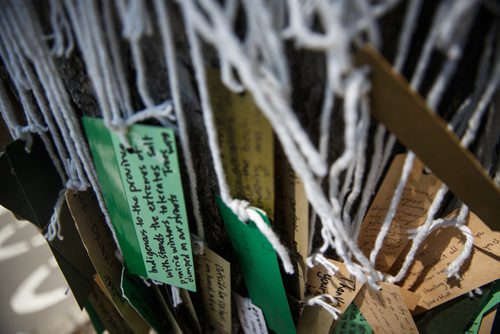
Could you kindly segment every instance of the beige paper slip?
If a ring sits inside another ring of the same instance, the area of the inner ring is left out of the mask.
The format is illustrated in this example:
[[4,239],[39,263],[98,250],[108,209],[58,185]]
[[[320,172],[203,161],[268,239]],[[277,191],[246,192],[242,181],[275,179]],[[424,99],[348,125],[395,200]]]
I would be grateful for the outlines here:
[[251,205],[263,209],[272,221],[274,210],[274,163],[272,158],[274,154],[274,137],[272,129],[267,120],[258,109],[250,93],[235,94],[226,89],[220,81],[220,72],[213,69],[207,69],[207,78],[218,137],[225,174],[233,197],[249,201]]
[[223,333],[230,334],[232,329],[231,314],[231,292],[230,265],[227,261],[209,249],[205,247],[204,254],[195,256],[195,263],[197,275],[199,282],[198,286],[206,316],[210,324],[216,329],[218,333]]
[[[337,300],[337,305],[332,305],[343,313],[352,302],[363,286],[355,280],[354,276],[350,274],[343,263],[337,261],[329,260],[340,269],[335,275],[331,275],[321,266],[317,266],[309,270],[308,274],[307,287],[306,291],[307,295],[311,295],[328,294]],[[313,328],[315,333],[328,333],[334,324],[334,319],[332,315],[318,306],[307,306],[304,311],[299,322],[299,331]]]
[[[461,281],[454,279],[447,280],[447,269],[449,264],[458,257],[463,248],[464,238],[456,228],[447,228],[436,231],[424,242],[416,256],[416,260],[405,279],[401,284],[403,288],[413,291],[421,296],[418,305],[425,309],[430,309],[474,289],[500,278],[500,264],[498,260],[500,253],[500,233],[491,231],[477,216],[471,212],[467,225],[475,237],[473,253],[470,260],[466,262],[461,270]],[[404,253],[395,264],[393,270],[397,271],[404,260]]]
[[294,172],[281,148],[276,142],[275,172],[276,170],[276,188],[275,204],[276,208],[274,224],[273,225],[275,230],[284,244],[289,250],[291,259],[297,272],[293,275],[287,275],[283,277],[289,293],[296,299],[301,300],[304,298],[305,288],[305,279],[306,265],[305,260],[308,255],[309,229],[309,206],[302,181]]
[[[428,210],[437,191],[442,184],[434,175],[424,172],[424,166],[419,160],[415,158],[412,170],[410,174],[389,231],[385,239],[376,261],[376,268],[384,273],[388,271],[409,242],[408,235],[408,230],[422,225],[426,218]],[[366,215],[362,225],[358,239],[358,244],[365,254],[369,256],[381,227],[384,221],[395,190],[400,178],[406,154],[400,154],[395,157],[372,204]]]
[[120,287],[122,266],[115,256],[116,247],[112,238],[111,233],[108,229],[101,215],[96,199],[91,191],[81,192],[68,191],[66,194],[66,199],[71,212],[82,240],[92,262],[98,274],[97,279],[100,285],[112,302],[134,332],[139,333],[148,333],[150,327],[147,323],[137,312],[122,295],[121,285]]
[[401,294],[399,287],[388,283],[380,283],[381,291],[377,292],[365,285],[355,299],[354,302],[366,320],[370,325],[376,334],[385,334],[418,333],[417,328],[409,311],[404,299]]

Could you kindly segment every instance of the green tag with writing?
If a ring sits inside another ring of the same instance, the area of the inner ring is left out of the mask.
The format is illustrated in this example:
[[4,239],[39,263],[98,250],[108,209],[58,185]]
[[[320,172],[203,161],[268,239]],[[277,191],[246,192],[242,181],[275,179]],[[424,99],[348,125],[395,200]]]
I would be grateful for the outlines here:
[[134,125],[129,128],[128,137],[131,147],[127,149],[121,142],[118,136],[107,129],[101,119],[83,117],[83,123],[88,139],[106,205],[108,210],[129,271],[135,274],[196,292],[194,269],[189,230],[177,155],[175,137],[173,131],[167,128],[141,125]]
[[[278,334],[287,333],[295,333],[295,328],[282,280],[277,258],[274,249],[268,241],[261,233],[253,222],[245,223],[241,222],[235,214],[218,197],[217,202],[229,236],[239,261],[251,300],[257,306],[263,311],[266,321],[268,327]],[[263,215],[263,219],[270,225],[268,218]]]
[[338,321],[334,328],[333,333],[337,334],[352,333],[358,333],[369,334],[373,333],[372,329],[357,307],[353,302],[342,315]]

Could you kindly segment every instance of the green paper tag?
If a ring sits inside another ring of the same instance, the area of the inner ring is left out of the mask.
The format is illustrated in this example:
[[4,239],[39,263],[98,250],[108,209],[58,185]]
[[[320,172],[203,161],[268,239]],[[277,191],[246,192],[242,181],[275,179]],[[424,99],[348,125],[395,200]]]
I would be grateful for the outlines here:
[[497,280],[489,294],[488,298],[486,302],[482,307],[479,313],[475,318],[473,323],[470,327],[465,333],[468,334],[477,334],[480,328],[483,316],[500,303],[500,280]]
[[89,301],[84,307],[88,314],[94,329],[97,334],[102,334],[105,330],[105,328],[102,322],[97,313]]
[[[217,200],[219,208],[234,249],[238,257],[250,297],[253,303],[263,311],[268,327],[279,334],[288,333],[295,333],[295,328],[288,303],[281,276],[276,254],[271,245],[258,229],[253,222],[245,223],[241,222],[235,214],[218,198]],[[266,223],[270,224],[267,216],[262,216]]]
[[151,126],[135,125],[129,128],[128,137],[131,146],[129,150],[123,146],[118,136],[108,130],[101,119],[83,117],[83,123],[89,142],[107,208],[109,212],[128,268],[132,273],[196,292],[195,279],[189,229],[180,174],[174,133],[171,129]]
[[336,324],[334,328],[333,333],[338,334],[361,333],[365,334],[369,334],[373,333],[372,329],[357,307],[353,302],[343,314]]

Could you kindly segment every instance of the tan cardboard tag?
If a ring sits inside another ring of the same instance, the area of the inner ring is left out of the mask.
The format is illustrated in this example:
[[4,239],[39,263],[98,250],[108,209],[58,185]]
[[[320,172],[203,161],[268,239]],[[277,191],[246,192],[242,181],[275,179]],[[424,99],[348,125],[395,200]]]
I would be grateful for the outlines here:
[[122,266],[115,256],[116,247],[113,241],[112,237],[101,216],[101,212],[93,193],[91,191],[79,192],[68,190],[66,194],[66,199],[81,238],[85,247],[102,283],[102,285],[107,295],[134,332],[139,333],[148,333],[150,327],[147,323],[137,312],[122,295],[122,291],[120,286]]
[[[409,242],[408,235],[408,230],[422,225],[426,218],[428,210],[437,191],[442,183],[432,173],[428,174],[424,172],[424,165],[416,158],[414,164],[403,193],[390,229],[385,239],[376,261],[376,268],[384,273],[388,271]],[[358,244],[365,254],[369,256],[389,208],[394,192],[400,178],[406,154],[400,154],[395,157],[372,204],[363,222],[358,239]]]
[[257,107],[250,93],[234,94],[224,87],[220,80],[220,71],[208,68],[207,73],[207,78],[218,137],[225,174],[233,197],[246,200],[252,205],[265,211],[272,221],[274,212],[274,163],[272,158],[274,154],[274,136],[270,124]]
[[302,181],[294,172],[281,148],[277,143],[275,160],[276,180],[276,197],[275,202],[276,208],[274,225],[274,229],[279,235],[284,244],[290,250],[290,256],[296,270],[296,275],[288,275],[284,277],[288,292],[295,298],[299,300],[303,300],[305,291],[305,279],[306,265],[305,260],[308,255],[309,229],[309,206]]
[[195,256],[195,266],[199,283],[198,287],[201,294],[203,306],[206,313],[207,319],[212,326],[216,329],[218,333],[225,333],[230,334],[232,329],[231,316],[231,292],[230,265],[228,261],[209,249],[205,247],[204,254]]
[[373,115],[389,129],[406,147],[414,152],[450,189],[457,196],[491,228],[500,231],[500,188],[496,185],[472,153],[462,146],[458,138],[448,127],[445,121],[431,110],[420,95],[413,90],[403,77],[394,71],[391,66],[374,48],[367,46],[357,52],[355,59],[357,65],[365,64],[370,66],[371,85],[370,108]]
[[[338,304],[333,306],[338,309],[343,313],[352,302],[363,286],[355,280],[354,276],[350,274],[344,264],[337,261],[329,260],[340,269],[333,277],[326,271],[323,266],[316,266],[308,271],[308,278],[306,288],[307,295],[329,294],[337,300]],[[306,306],[300,319],[299,324],[299,332],[303,332],[312,331],[316,333],[329,333],[334,323],[333,316],[319,306]]]
[[388,283],[380,283],[381,291],[377,292],[364,285],[354,301],[354,302],[366,320],[371,326],[375,333],[390,333],[394,334],[407,333],[414,333],[418,334],[417,328],[402,296],[399,287]]
[[[415,261],[406,278],[400,285],[404,288],[415,292],[421,296],[418,305],[425,309],[430,309],[467,292],[500,278],[500,267],[498,259],[500,255],[500,233],[491,231],[475,214],[471,213],[467,225],[475,237],[473,252],[469,261],[464,264],[460,281],[453,279],[448,280],[446,273],[449,264],[460,255],[463,248],[464,238],[456,228],[449,228],[441,229],[433,233],[420,248]],[[405,257],[404,253],[394,265],[394,271],[398,270]]]

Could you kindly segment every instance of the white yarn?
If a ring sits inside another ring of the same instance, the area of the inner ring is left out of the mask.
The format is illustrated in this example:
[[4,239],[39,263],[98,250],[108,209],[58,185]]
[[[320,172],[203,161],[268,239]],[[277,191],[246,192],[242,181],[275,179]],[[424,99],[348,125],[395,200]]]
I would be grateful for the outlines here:
[[47,231],[44,236],[47,240],[52,241],[57,237],[60,241],[64,239],[61,233],[60,212],[64,203],[65,199],[66,187],[64,187],[59,193],[56,202],[54,206],[54,211],[51,217],[50,221],[47,226]]
[[118,12],[122,23],[123,28],[122,35],[129,41],[132,54],[132,58],[136,73],[136,85],[140,96],[146,107],[151,107],[155,104],[148,90],[145,75],[145,66],[142,51],[140,47],[140,42],[143,35],[150,35],[152,32],[150,21],[145,2],[141,0],[116,0],[115,2],[118,8]]
[[365,154],[370,120],[370,114],[368,97],[365,95],[361,97],[361,115],[357,132],[358,144],[356,150],[356,161],[355,166],[354,181],[352,190],[348,196],[343,209],[343,219],[345,223],[350,223],[352,224],[350,214],[351,208],[361,192],[362,182],[365,170],[366,158]]
[[197,234],[204,241],[205,235],[202,217],[200,212],[197,188],[197,178],[193,163],[187,126],[182,103],[178,78],[176,54],[175,47],[172,38],[168,8],[162,0],[155,0],[154,4],[161,35],[163,40],[165,59],[167,65],[169,76],[169,85],[174,104],[176,111],[179,128],[179,132],[184,159],[189,179],[189,187],[193,208],[193,212],[197,226]]
[[306,263],[309,268],[312,268],[316,266],[316,265],[320,265],[324,267],[330,275],[334,275],[338,272],[339,268],[331,262],[322,254],[318,252],[310,256],[306,259]]
[[182,304],[182,299],[180,295],[180,291],[178,287],[172,285],[171,288],[171,293],[172,301],[174,308],[176,308]]
[[[323,308],[331,314],[335,321],[336,320],[337,320],[342,313],[343,312],[339,309],[333,306],[330,303],[333,303],[333,304],[337,305],[338,303],[337,299],[328,294],[321,294],[316,296],[308,298],[306,302],[306,304],[310,306],[317,305],[321,306]],[[330,304],[324,300],[324,299],[328,300]]]
[[411,40],[411,38],[414,32],[419,14],[421,9],[422,0],[410,0],[407,4],[405,15],[405,21],[404,19],[402,30],[399,36],[397,52],[395,60],[393,66],[397,72],[401,73],[409,52]]
[[[54,55],[59,56],[63,56],[68,57],[73,50],[74,46],[74,41],[73,36],[71,32],[71,28],[61,2],[61,0],[49,0],[50,16],[50,21],[53,33],[52,38],[53,36],[54,43],[53,47],[51,51]],[[67,41],[67,45],[65,47],[65,37]]]
[[376,239],[374,247],[370,254],[370,260],[373,265],[375,265],[377,256],[383,245],[384,240],[388,233],[392,222],[396,214],[397,209],[405,187],[409,176],[413,167],[413,164],[415,156],[412,152],[409,152],[406,157],[401,174],[401,176],[392,198],[383,223],[379,232]]

